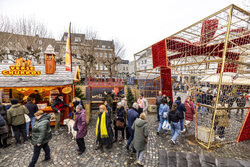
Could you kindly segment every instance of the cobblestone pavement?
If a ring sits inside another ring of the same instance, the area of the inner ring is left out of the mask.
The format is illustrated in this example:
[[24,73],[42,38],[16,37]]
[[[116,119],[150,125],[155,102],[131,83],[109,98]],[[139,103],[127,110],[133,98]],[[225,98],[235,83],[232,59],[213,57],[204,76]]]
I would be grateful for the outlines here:
[[[94,114],[88,128],[88,133],[85,139],[86,147],[86,152],[80,156],[77,155],[77,146],[75,141],[71,139],[71,135],[67,133],[66,127],[63,127],[63,131],[57,136],[53,135],[51,142],[49,143],[51,150],[51,160],[48,162],[43,162],[44,157],[44,153],[42,150],[37,165],[39,167],[45,167],[43,166],[51,167],[68,166],[66,167],[75,166],[87,166],[91,167],[96,166],[136,166],[135,161],[135,154],[128,152],[125,148],[126,141],[119,143],[115,143],[111,150],[104,150],[104,152],[94,150],[96,137],[95,136],[95,131],[96,115]],[[149,134],[149,140],[144,160],[145,166],[159,166],[159,154],[160,150],[176,151],[181,152],[191,152],[201,154],[203,154],[214,157],[220,157],[234,159],[250,160],[250,141],[247,141],[239,143],[233,142],[215,150],[207,150],[196,144],[189,143],[188,140],[193,134],[194,130],[192,130],[185,134],[180,135],[177,141],[177,145],[172,145],[170,141],[171,137],[170,132],[162,132],[159,137],[156,134],[156,130],[158,126],[158,122],[156,122],[156,114],[148,114]],[[0,149],[0,166],[17,167],[15,166],[21,167],[28,166],[33,153],[33,147],[30,142],[23,144],[16,148],[13,137],[10,141],[12,145],[6,149]],[[194,125],[191,126],[194,129]]]

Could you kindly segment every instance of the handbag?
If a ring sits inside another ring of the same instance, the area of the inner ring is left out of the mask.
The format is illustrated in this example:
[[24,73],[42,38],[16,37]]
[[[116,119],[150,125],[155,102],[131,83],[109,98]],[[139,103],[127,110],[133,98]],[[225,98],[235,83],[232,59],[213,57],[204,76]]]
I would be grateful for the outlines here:
[[125,122],[121,122],[120,120],[116,120],[116,127],[120,128],[124,128]]
[[165,120],[163,123],[162,129],[167,130],[171,130],[170,124],[169,124],[168,120]]
[[26,114],[24,114],[25,120],[26,123],[32,122],[31,121],[30,117]]

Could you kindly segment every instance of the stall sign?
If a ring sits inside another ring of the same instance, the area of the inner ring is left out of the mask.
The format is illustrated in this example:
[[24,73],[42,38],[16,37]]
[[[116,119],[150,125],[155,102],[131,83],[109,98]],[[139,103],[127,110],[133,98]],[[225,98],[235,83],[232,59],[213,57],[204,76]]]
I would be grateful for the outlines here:
[[2,73],[2,75],[9,76],[36,76],[41,75],[41,71],[37,71],[36,72],[35,67],[27,67],[13,66],[9,66],[9,70],[4,70],[0,73]]

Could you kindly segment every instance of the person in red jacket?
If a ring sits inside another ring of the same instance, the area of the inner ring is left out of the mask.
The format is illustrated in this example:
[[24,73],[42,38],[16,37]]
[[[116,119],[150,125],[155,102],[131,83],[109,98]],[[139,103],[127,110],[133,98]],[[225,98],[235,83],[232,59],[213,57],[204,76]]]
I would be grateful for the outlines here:
[[186,99],[184,104],[186,109],[185,116],[185,125],[186,129],[190,127],[190,125],[193,120],[193,115],[195,114],[194,105],[192,101],[190,96],[189,95]]

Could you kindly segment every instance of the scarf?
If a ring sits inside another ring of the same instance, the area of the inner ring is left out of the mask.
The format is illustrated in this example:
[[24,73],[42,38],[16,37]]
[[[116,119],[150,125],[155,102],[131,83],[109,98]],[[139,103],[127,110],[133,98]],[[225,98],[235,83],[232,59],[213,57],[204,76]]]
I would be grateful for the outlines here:
[[[106,121],[106,114],[104,111],[101,116],[101,120],[100,131],[100,137],[103,138],[108,138],[109,137],[107,132]],[[98,136],[98,131],[99,123],[100,121],[98,116],[96,127],[96,136]]]

